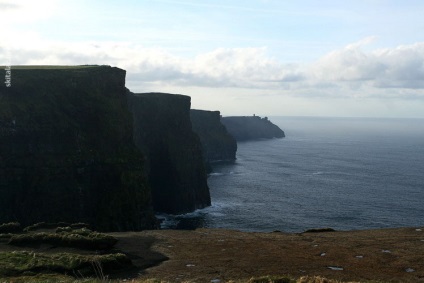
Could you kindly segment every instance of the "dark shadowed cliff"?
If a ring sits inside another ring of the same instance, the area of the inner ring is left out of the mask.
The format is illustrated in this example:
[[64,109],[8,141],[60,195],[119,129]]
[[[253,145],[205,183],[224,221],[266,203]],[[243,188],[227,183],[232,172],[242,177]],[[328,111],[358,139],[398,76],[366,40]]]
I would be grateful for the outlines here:
[[191,110],[190,113],[193,131],[199,136],[202,146],[202,151],[206,164],[216,161],[232,161],[236,159],[237,144],[235,139],[228,133],[225,127],[221,122],[220,111]]
[[210,198],[199,138],[192,130],[190,119],[190,97],[186,96],[162,93],[153,93],[135,94],[128,92],[128,104],[134,118],[134,133],[135,143],[146,156],[146,169],[152,189],[154,207],[156,211],[176,214],[190,212],[198,208],[202,208],[210,205]]
[[3,84],[0,85],[0,222],[18,221],[25,225],[40,221],[51,222],[63,221],[70,222],[86,222],[100,230],[137,230],[153,227],[155,222],[151,204],[151,195],[143,174],[143,157],[133,142],[131,113],[127,110],[125,80],[125,70],[104,66],[84,67],[12,67],[12,86],[8,88]]
[[269,121],[267,117],[263,118],[256,116],[235,116],[233,117],[223,117],[221,120],[222,124],[224,124],[229,133],[238,141],[242,141],[265,138],[280,138],[285,137],[284,131],[270,121]]

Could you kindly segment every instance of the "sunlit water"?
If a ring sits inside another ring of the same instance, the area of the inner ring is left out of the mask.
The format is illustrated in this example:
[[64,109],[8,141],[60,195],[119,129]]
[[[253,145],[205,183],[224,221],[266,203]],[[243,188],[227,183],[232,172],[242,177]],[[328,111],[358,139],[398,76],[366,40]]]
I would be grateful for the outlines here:
[[201,227],[226,228],[247,231],[274,231],[299,232],[310,228],[329,227],[340,230],[379,228],[424,225],[424,120],[416,119],[368,119],[346,118],[311,118],[275,117],[270,119],[286,131],[286,138],[238,143],[237,161],[232,164],[215,164],[214,171],[208,179],[212,200],[212,206],[186,215],[174,216],[162,215],[164,228],[190,229]]

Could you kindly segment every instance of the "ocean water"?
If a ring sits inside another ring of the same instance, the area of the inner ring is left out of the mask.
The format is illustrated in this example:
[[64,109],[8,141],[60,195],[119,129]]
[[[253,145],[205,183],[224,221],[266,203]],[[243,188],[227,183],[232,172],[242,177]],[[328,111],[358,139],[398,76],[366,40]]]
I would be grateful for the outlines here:
[[286,138],[280,139],[262,140],[239,143],[236,163],[214,163],[214,171],[208,179],[212,200],[212,206],[186,215],[161,215],[163,228],[192,229],[200,227],[223,228],[247,231],[257,231],[268,232],[277,230],[287,232],[299,232],[313,228],[329,227],[339,230],[367,229],[424,225],[424,119],[325,118],[272,117],[269,119],[286,131]]

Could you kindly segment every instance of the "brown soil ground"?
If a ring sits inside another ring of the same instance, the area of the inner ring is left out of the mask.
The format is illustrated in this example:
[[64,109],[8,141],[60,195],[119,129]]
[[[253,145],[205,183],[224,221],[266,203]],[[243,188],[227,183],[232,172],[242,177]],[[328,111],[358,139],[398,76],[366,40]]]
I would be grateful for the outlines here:
[[120,240],[117,247],[132,257],[135,264],[139,269],[134,277],[142,279],[153,278],[174,282],[219,282],[214,280],[219,279],[221,283],[233,280],[245,280],[266,275],[289,275],[295,278],[307,275],[318,276],[345,281],[424,282],[424,228],[400,228],[394,229],[317,233],[289,234],[279,232],[267,233],[252,233],[215,229],[199,229],[194,231],[166,230],[147,231],[130,233],[110,233]]

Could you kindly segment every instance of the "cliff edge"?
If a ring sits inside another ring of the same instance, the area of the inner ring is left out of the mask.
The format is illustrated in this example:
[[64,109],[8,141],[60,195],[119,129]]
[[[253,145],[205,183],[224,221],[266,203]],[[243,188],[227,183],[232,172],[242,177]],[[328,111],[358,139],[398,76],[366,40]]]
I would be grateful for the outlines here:
[[134,142],[146,157],[146,170],[152,190],[153,202],[155,211],[176,214],[191,212],[196,209],[203,208],[211,204],[209,189],[207,185],[207,178],[202,156],[200,141],[196,134],[192,131],[190,117],[191,98],[187,96],[162,93],[148,93],[136,94],[129,92],[127,93],[129,109],[133,113],[134,123]]
[[238,141],[242,141],[258,139],[265,138],[281,138],[285,137],[284,131],[270,121],[269,121],[267,117],[262,118],[258,116],[234,116],[232,117],[225,117],[221,118],[221,121],[231,135]]
[[191,121],[193,130],[199,137],[201,142],[203,157],[208,167],[210,162],[223,161],[234,161],[236,158],[237,144],[235,139],[228,132],[225,127],[221,122],[220,111],[214,111],[196,110],[192,109],[190,112]]
[[125,71],[107,66],[77,66],[73,67],[51,66],[12,66],[12,87],[0,86],[0,222],[20,221],[23,226],[37,222],[85,222],[102,231],[140,230],[154,227],[155,223],[151,202],[150,190],[143,174],[143,156],[133,143],[131,113],[127,110],[125,80]]

